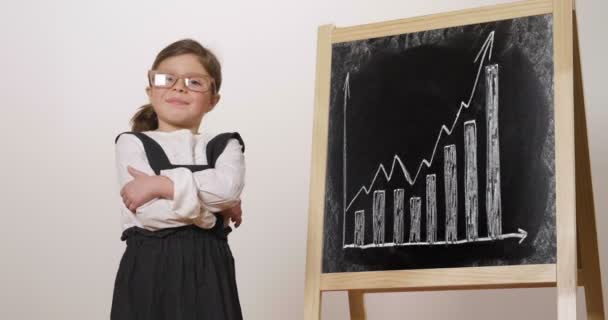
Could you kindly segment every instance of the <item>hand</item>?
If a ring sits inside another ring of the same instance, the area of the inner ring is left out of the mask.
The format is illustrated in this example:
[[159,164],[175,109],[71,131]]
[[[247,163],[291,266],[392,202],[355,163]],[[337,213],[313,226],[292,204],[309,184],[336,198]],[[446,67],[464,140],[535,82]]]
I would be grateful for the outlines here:
[[136,213],[137,208],[149,201],[159,196],[158,176],[151,176],[132,167],[128,166],[127,168],[130,175],[134,177],[134,179],[126,184],[121,190],[120,194],[121,194],[124,204],[131,212]]
[[219,213],[224,217],[230,218],[231,222],[233,222],[236,229],[237,228],[238,228],[242,222],[242,214],[241,203],[239,200],[239,203],[235,206]]

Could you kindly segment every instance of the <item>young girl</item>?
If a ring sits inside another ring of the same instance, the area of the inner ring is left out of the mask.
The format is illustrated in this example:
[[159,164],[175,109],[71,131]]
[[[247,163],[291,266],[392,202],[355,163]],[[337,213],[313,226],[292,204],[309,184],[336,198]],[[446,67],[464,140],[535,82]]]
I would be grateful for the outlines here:
[[132,120],[132,131],[120,133],[115,139],[118,179],[122,201],[122,239],[127,245],[116,275],[110,319],[174,320],[189,319],[243,319],[236,285],[234,259],[227,241],[231,220],[237,228],[241,222],[240,194],[243,188],[245,171],[244,156],[244,144],[238,133],[225,133],[214,136],[198,132],[203,116],[218,103],[222,78],[220,65],[214,54],[193,40],[187,39],[170,44],[158,54],[148,74],[149,87],[145,88],[151,103],[140,108]]

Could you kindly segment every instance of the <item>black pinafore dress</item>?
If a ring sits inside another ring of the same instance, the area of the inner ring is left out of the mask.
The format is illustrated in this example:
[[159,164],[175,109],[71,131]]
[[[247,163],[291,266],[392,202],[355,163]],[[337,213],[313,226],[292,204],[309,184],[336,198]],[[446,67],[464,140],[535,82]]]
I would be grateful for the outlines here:
[[[115,281],[110,319],[116,320],[242,320],[242,315],[236,283],[234,259],[226,237],[233,230],[228,226],[224,226],[222,217],[216,214],[218,220],[212,229],[204,229],[194,225],[189,225],[152,231],[137,227],[127,228],[120,237],[127,245],[119,265]],[[236,138],[240,143],[244,152],[244,143],[238,133],[224,133],[215,137],[208,142],[206,149],[208,165],[175,165],[170,163],[162,147],[153,139],[143,133],[135,132],[122,132],[136,135],[142,142],[149,162],[155,173],[159,175],[161,170],[185,166],[193,172],[213,168],[216,160],[223,151],[230,138]]]

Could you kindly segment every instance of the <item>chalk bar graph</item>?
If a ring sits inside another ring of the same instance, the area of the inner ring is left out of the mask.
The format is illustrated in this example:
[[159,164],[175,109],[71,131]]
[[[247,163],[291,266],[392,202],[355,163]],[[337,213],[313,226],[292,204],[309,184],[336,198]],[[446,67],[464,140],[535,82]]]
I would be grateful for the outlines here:
[[[353,243],[346,243],[346,234],[343,234],[343,248],[357,248],[364,249],[401,246],[420,246],[455,245],[473,242],[499,241],[510,238],[519,239],[520,245],[527,236],[527,232],[519,228],[515,232],[504,234],[502,230],[501,190],[498,119],[499,111],[499,64],[483,64],[491,56],[495,32],[491,31],[485,40],[475,59],[478,64],[477,74],[468,100],[462,103],[450,128],[444,124],[440,129],[430,160],[423,159],[414,176],[409,173],[400,157],[395,154],[389,173],[381,163],[369,186],[362,186],[352,199],[348,201],[345,190],[343,230],[354,230]],[[373,190],[376,180],[382,174],[389,182],[395,171],[401,169],[409,185],[414,185],[424,166],[430,168],[440,146],[443,150],[443,171],[439,176],[443,177],[444,199],[437,199],[437,172],[426,173],[426,194],[414,195],[404,200],[404,189],[398,188],[392,190],[392,210],[388,209],[386,195],[391,194],[390,190]],[[486,178],[482,186],[478,180],[478,132],[475,120],[460,119],[461,111],[470,105],[482,75],[485,82],[486,144]],[[464,172],[458,172],[459,166],[456,144],[439,145],[442,135],[451,135],[455,126],[462,122],[464,129],[463,144],[464,148]],[[373,192],[372,205],[372,239],[365,239],[365,229],[366,213],[364,209],[351,210],[358,197]],[[479,186],[485,187],[487,236],[480,236],[479,227]],[[459,200],[464,202],[464,222],[465,230],[458,231]],[[392,239],[385,239],[387,211],[392,215]],[[344,85],[344,110],[346,113],[348,100],[350,93],[348,73]],[[438,200],[443,201],[445,221],[437,221]],[[355,214],[354,227],[346,227],[346,223],[354,219],[346,219],[346,214]],[[442,242],[438,238],[438,226],[442,222],[444,233]],[[422,198],[425,204],[424,225],[422,219]],[[344,183],[346,186],[346,157],[344,157]],[[463,188],[464,199],[458,199],[459,188]],[[464,176],[464,185],[458,186],[459,176]]]

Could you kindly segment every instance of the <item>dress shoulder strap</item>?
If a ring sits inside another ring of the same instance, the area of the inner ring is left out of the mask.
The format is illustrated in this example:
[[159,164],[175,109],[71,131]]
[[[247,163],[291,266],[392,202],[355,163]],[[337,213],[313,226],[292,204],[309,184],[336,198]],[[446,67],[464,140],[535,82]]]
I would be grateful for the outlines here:
[[156,175],[159,175],[161,170],[179,167],[183,167],[187,168],[193,172],[214,168],[218,157],[221,155],[230,139],[237,139],[241,145],[241,148],[244,153],[245,147],[244,143],[239,133],[235,132],[230,132],[218,134],[208,142],[206,147],[207,165],[175,165],[170,162],[162,146],[156,141],[144,133],[131,131],[127,131],[119,134],[115,139],[115,144],[121,134],[130,134],[134,135],[141,140],[149,163]]
[[241,145],[241,148],[244,153],[245,147],[244,142],[239,133],[235,132],[228,132],[226,133],[222,133],[217,135],[208,142],[206,148],[206,153],[207,159],[209,166],[214,167],[217,159],[221,154],[224,150],[226,146],[230,139],[237,139]]
[[170,162],[164,150],[159,143],[150,137],[143,133],[139,132],[127,131],[119,134],[115,139],[115,144],[121,134],[131,134],[135,136],[141,140],[143,144],[146,155],[149,163],[156,175],[159,175],[161,170],[172,167],[173,166]]

